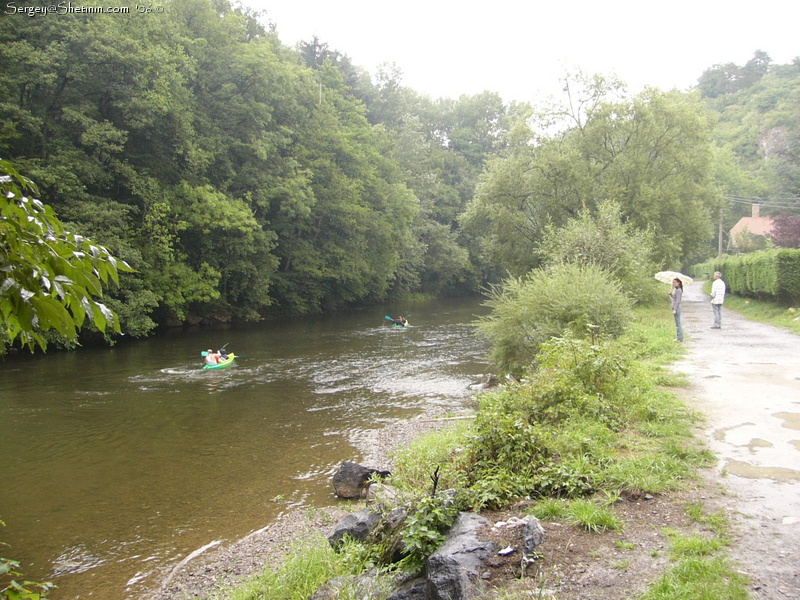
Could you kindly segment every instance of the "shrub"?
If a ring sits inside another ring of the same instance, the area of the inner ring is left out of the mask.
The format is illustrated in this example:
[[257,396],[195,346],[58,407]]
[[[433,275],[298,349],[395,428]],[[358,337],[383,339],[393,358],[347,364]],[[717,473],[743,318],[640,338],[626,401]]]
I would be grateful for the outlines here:
[[622,333],[632,319],[631,300],[623,293],[620,283],[601,268],[593,265],[558,264],[549,268],[535,270],[523,278],[510,278],[500,287],[491,290],[486,305],[492,308],[491,314],[478,321],[477,328],[492,344],[491,358],[501,370],[520,375],[531,365],[543,342],[568,333],[581,337],[592,335],[617,336]]
[[623,221],[621,206],[614,202],[607,201],[599,204],[595,214],[585,210],[561,228],[546,227],[537,251],[545,265],[568,263],[597,266],[604,269],[619,281],[626,294],[638,304],[650,304],[659,296],[660,286],[652,276],[658,269],[652,258],[654,247],[652,232],[640,230]]

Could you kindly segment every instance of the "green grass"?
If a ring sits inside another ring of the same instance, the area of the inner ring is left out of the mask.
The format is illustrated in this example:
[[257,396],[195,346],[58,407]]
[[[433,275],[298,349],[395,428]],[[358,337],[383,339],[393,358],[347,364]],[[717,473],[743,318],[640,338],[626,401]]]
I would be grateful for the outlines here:
[[704,526],[721,538],[726,539],[730,538],[730,524],[722,509],[707,515],[701,503],[689,503],[686,507],[687,516],[694,522]]
[[[285,562],[278,569],[269,569],[231,591],[222,592],[216,596],[220,600],[305,600],[313,595],[319,587],[337,577],[342,577],[342,583],[335,597],[341,600],[354,600],[358,598],[355,580],[350,580],[345,576],[358,574],[365,570],[364,554],[359,545],[354,543],[346,544],[339,552],[335,552],[326,539],[321,536],[298,541],[289,553]],[[391,587],[388,580],[382,583],[386,589],[383,597],[387,596]]]
[[693,557],[682,561],[667,571],[639,600],[749,600],[750,596],[747,588],[748,580],[736,571],[727,557]]
[[747,299],[730,295],[726,295],[724,307],[740,313],[752,320],[784,328],[796,334],[800,334],[800,309],[795,308],[781,307],[774,304],[753,299]]
[[598,533],[609,531],[618,531],[622,529],[623,525],[622,520],[618,518],[610,508],[601,505],[590,499],[579,499],[571,502],[568,507],[567,512],[567,516],[571,523],[587,531]]

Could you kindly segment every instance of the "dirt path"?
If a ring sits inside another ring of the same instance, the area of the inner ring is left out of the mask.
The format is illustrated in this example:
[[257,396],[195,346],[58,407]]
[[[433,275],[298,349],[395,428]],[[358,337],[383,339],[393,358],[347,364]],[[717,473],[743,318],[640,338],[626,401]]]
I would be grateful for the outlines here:
[[778,328],[753,322],[723,307],[722,329],[711,329],[712,313],[708,297],[702,291],[702,283],[696,282],[686,288],[683,298],[683,321],[688,355],[674,367],[689,376],[691,387],[687,392],[687,400],[707,415],[706,429],[709,445],[718,458],[719,481],[729,491],[722,500],[738,517],[740,534],[733,549],[733,555],[752,579],[755,597],[761,600],[800,599],[800,337]]

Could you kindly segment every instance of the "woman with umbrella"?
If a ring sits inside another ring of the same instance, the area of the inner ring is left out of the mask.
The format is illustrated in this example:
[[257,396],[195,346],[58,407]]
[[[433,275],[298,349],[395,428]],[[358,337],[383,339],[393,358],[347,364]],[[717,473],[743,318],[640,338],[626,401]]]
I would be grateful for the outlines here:
[[671,304],[677,331],[676,342],[683,343],[683,333],[681,319],[681,305],[683,290],[683,284],[680,278],[674,278],[672,281],[672,289],[669,294],[672,300]]
[[672,288],[669,294],[672,300],[672,309],[677,330],[676,342],[683,342],[683,332],[681,320],[681,303],[684,284],[688,285],[693,282],[692,278],[677,271],[662,271],[655,274],[654,278],[661,282],[671,284]]

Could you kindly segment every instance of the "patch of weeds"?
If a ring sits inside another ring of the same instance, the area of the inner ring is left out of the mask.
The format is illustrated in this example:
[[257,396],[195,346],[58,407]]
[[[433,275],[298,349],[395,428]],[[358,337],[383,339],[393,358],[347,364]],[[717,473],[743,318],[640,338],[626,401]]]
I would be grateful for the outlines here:
[[670,542],[671,551],[670,555],[673,560],[678,560],[682,558],[697,556],[708,556],[712,555],[718,551],[725,545],[724,541],[718,538],[711,538],[694,535],[682,535],[675,531],[667,529],[663,532],[668,538]]
[[630,561],[628,560],[622,560],[615,562],[612,566],[613,569],[623,571],[628,569],[630,565]]
[[704,556],[685,559],[667,571],[639,600],[749,600],[748,579],[736,571],[730,561],[725,557],[708,557]]
[[[252,578],[232,591],[227,592],[217,597],[229,600],[292,600],[298,598],[308,598],[323,584],[336,577],[356,575],[364,571],[367,554],[362,545],[347,540],[336,552],[322,535],[316,535],[296,543],[290,551],[285,562],[277,569],[268,569],[261,574]],[[344,590],[337,597],[344,599],[356,596]]]
[[687,515],[692,521],[705,526],[718,536],[727,539],[729,536],[730,524],[722,509],[710,514],[706,514],[701,503],[690,503],[686,505],[686,511]]
[[424,434],[393,454],[394,469],[391,480],[392,486],[400,490],[414,494],[431,490],[431,474],[439,465],[439,489],[458,488],[463,487],[463,471],[461,463],[464,455],[464,444],[471,434],[471,423],[460,421],[445,429]]
[[631,542],[627,542],[620,540],[614,540],[614,546],[619,549],[630,550],[635,549],[636,545]]
[[568,505],[563,499],[553,498],[547,498],[537,502],[534,506],[529,508],[527,512],[532,515],[541,520],[557,520],[566,516],[568,511]]
[[616,516],[608,507],[599,504],[589,499],[580,499],[570,502],[567,515],[571,523],[582,528],[587,531],[598,533],[606,531],[617,531],[622,529],[623,525],[623,521]]

